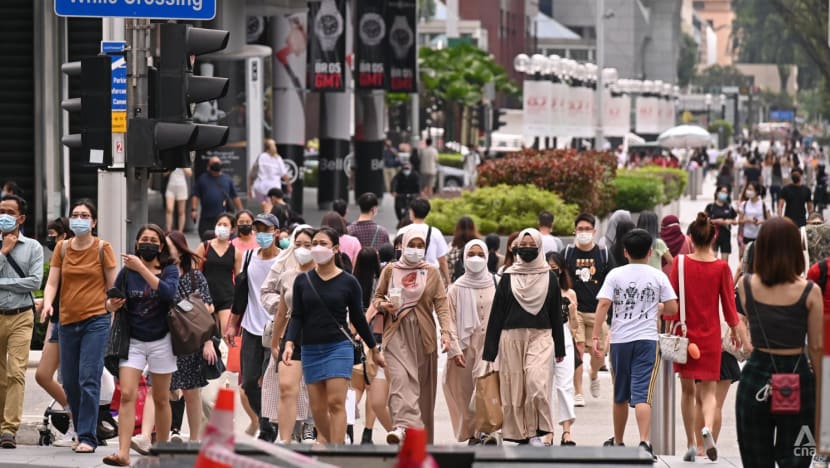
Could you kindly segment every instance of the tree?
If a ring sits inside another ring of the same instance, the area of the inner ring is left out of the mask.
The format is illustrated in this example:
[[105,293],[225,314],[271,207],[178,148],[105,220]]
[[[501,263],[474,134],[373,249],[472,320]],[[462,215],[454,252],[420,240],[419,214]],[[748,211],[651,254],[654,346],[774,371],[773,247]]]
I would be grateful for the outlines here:
[[678,82],[681,87],[685,87],[689,85],[695,74],[695,68],[698,62],[698,47],[693,37],[683,32],[678,61]]
[[714,65],[705,69],[694,77],[693,84],[701,89],[705,92],[717,92],[718,89],[724,86],[745,86],[751,84],[752,80],[751,77],[744,75],[735,66],[726,66]]
[[435,0],[419,0],[418,5],[419,17],[427,21],[431,19],[435,16],[436,9]]

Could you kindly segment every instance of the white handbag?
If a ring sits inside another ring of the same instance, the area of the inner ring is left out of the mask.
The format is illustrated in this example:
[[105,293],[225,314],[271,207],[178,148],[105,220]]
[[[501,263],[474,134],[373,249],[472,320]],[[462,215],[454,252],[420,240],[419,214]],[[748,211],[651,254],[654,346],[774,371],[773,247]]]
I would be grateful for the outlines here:
[[264,328],[263,333],[261,340],[262,347],[271,349],[272,338],[274,323],[274,319],[270,319]]
[[[680,364],[686,364],[688,357],[688,347],[689,341],[687,337],[687,329],[685,321],[686,317],[685,311],[686,307],[685,300],[685,279],[684,270],[685,256],[681,254],[678,258],[678,273],[680,320],[666,333],[659,334],[659,345],[662,358]],[[680,327],[682,335],[676,335],[677,327]]]

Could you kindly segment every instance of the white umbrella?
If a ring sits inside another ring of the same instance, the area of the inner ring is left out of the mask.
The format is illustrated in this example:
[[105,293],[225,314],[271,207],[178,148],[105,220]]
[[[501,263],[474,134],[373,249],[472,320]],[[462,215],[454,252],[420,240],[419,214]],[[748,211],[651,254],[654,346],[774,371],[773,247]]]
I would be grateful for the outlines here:
[[681,125],[669,129],[664,132],[658,137],[658,141],[661,146],[669,148],[688,148],[708,146],[711,142],[711,136],[709,132],[702,127],[691,125]]
[[634,133],[627,133],[624,138],[627,146],[634,146],[646,144],[646,140],[640,136]]

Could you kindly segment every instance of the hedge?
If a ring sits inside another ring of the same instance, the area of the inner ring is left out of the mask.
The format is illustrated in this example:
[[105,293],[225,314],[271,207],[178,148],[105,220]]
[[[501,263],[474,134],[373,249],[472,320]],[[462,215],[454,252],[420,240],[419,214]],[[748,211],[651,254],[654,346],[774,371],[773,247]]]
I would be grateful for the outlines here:
[[557,193],[565,202],[577,205],[581,211],[591,212],[602,217],[614,209],[614,179],[617,169],[617,158],[612,152],[582,151],[557,149],[540,151],[528,150],[514,153],[504,157],[484,162],[479,169],[478,185],[486,187],[504,184],[512,185],[532,184],[539,188]]
[[474,220],[481,235],[492,233],[504,235],[529,227],[536,227],[538,212],[545,210],[551,212],[555,218],[553,231],[558,234],[566,235],[572,232],[573,221],[580,211],[575,204],[565,204],[557,194],[528,184],[511,186],[503,184],[492,187],[479,188],[452,199],[431,199],[432,208],[426,222],[437,227],[444,233],[452,233],[459,218],[469,216]]
[[464,158],[462,154],[458,153],[439,153],[438,162],[440,165],[453,167],[463,169],[464,162]]
[[681,169],[656,166],[651,165],[636,169],[632,172],[652,175],[662,178],[664,185],[664,195],[661,204],[669,203],[679,198],[684,194],[688,178],[687,172]]
[[616,189],[615,200],[616,209],[624,209],[633,212],[637,212],[653,210],[657,206],[663,204],[663,200],[665,196],[665,185],[663,181],[659,176],[634,170],[630,171],[623,170],[618,173],[615,182]]

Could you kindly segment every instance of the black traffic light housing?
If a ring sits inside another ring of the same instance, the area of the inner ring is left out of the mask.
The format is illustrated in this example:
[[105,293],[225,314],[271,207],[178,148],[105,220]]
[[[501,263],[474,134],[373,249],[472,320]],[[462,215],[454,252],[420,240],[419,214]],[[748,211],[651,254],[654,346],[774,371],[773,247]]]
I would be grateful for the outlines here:
[[487,106],[484,104],[478,104],[474,109],[474,120],[473,124],[479,132],[487,132]]
[[80,78],[81,96],[77,98],[70,98],[62,101],[61,107],[70,112],[79,112],[80,118],[80,134],[66,134],[62,139],[62,144],[72,149],[78,149],[86,151],[99,150],[103,152],[103,158],[94,162],[91,157],[88,163],[98,166],[108,166],[112,164],[112,124],[111,105],[112,101],[111,90],[111,58],[107,55],[98,55],[84,58],[76,62],[69,62],[62,65],[62,72],[71,77],[76,76]]
[[[192,162],[188,153],[194,150],[204,150],[223,145],[228,140],[228,126],[196,124],[192,123],[191,104],[217,99],[226,95],[228,88],[228,78],[193,76],[191,56],[223,50],[228,44],[229,31],[196,28],[183,24],[164,23],[159,25],[161,54],[158,69],[150,71],[150,119],[131,119],[128,134],[128,158],[133,166],[166,170],[178,167],[189,167]],[[133,121],[139,122],[133,132]]]
[[492,131],[496,131],[501,127],[506,125],[506,121],[502,119],[505,116],[506,112],[504,109],[496,108],[498,107],[492,107]]

